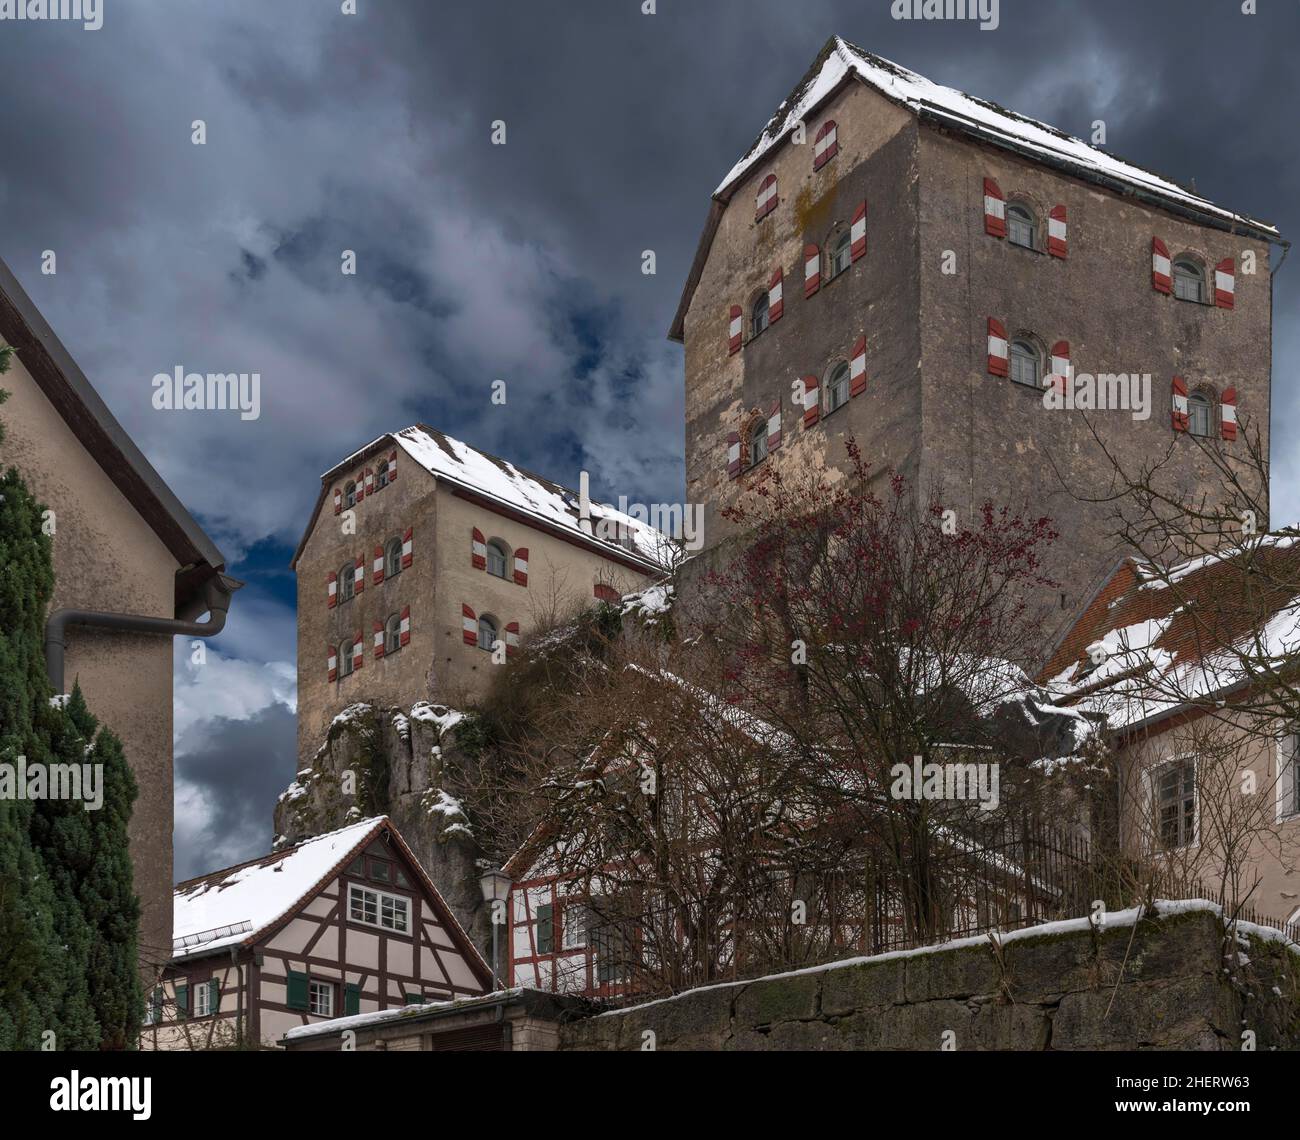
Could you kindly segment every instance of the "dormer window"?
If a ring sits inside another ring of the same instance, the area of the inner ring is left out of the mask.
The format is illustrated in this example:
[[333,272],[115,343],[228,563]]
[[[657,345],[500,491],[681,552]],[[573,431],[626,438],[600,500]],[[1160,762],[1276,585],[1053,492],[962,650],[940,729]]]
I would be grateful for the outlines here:
[[1198,264],[1188,258],[1180,258],[1173,263],[1173,279],[1174,295],[1178,299],[1200,303],[1204,301],[1205,291],[1204,273]]

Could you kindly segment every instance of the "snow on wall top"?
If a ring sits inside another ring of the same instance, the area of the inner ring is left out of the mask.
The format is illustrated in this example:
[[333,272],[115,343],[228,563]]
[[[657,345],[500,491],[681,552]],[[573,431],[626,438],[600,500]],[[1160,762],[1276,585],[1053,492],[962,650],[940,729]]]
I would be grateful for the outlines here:
[[[669,541],[660,531],[608,505],[594,501],[589,502],[590,530],[582,525],[578,494],[556,483],[529,472],[424,425],[411,425],[392,436],[408,455],[437,478],[456,483],[545,522],[567,529],[597,545],[620,549],[657,566],[668,566]],[[619,536],[606,538],[599,533],[602,522]]]
[[991,140],[1087,171],[1112,178],[1166,199],[1231,222],[1242,222],[1276,235],[1276,227],[1220,207],[1168,179],[1120,159],[1044,123],[937,83],[835,36],[832,40],[819,69],[811,73],[780,107],[748,152],[733,166],[714,193],[717,198],[748,173],[850,74],[915,113],[926,112],[968,129],[975,129]]
[[346,855],[376,829],[385,817],[374,817],[307,840],[283,852],[179,884],[174,893],[173,953],[178,956],[203,953],[244,942],[281,918],[301,901]]

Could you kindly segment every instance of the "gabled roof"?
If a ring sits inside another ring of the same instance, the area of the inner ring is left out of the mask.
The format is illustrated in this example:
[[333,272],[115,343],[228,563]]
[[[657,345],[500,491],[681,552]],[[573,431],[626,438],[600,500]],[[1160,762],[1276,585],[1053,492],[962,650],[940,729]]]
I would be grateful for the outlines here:
[[[179,613],[192,598],[201,593],[204,583],[225,566],[225,558],[125,432],[4,262],[0,260],[0,337],[16,351],[16,356],[53,407],[129,503],[156,534],[179,565],[176,590],[176,609]],[[39,498],[42,489],[32,489]]]
[[363,820],[306,840],[290,848],[179,883],[174,890],[173,947],[174,960],[208,956],[217,950],[250,946],[265,939],[287,922],[379,835],[384,833],[420,880],[450,936],[480,980],[490,980],[491,972],[424,870],[386,815]]
[[805,120],[849,83],[860,82],[929,123],[976,137],[981,141],[1114,190],[1135,195],[1150,204],[1179,214],[1197,223],[1286,245],[1275,226],[1221,207],[1169,179],[1117,157],[1042,122],[934,82],[910,70],[863,49],[835,35],[824,46],[812,66],[779,107],[757,139],[730,170],[714,192],[712,208],[669,337],[681,341],[685,316],[724,207],[740,184],[777,148],[787,141],[797,123]]
[[1163,569],[1129,557],[1120,563],[1074,621],[1040,673],[1040,681],[1064,700],[1090,705],[1107,714],[1112,728],[1155,723],[1184,710],[1189,701],[1208,703],[1240,685],[1266,678],[1248,676],[1242,657],[1266,670],[1281,668],[1300,652],[1300,533],[1285,530]]
[[376,452],[395,444],[436,479],[467,497],[477,499],[528,524],[631,565],[645,573],[657,573],[667,566],[669,547],[667,538],[653,527],[598,501],[589,501],[592,530],[605,521],[627,537],[627,543],[597,535],[581,526],[578,492],[423,424],[415,424],[372,441],[322,475],[322,489],[311,521],[295,554],[295,565],[334,482],[354,472],[357,465]]

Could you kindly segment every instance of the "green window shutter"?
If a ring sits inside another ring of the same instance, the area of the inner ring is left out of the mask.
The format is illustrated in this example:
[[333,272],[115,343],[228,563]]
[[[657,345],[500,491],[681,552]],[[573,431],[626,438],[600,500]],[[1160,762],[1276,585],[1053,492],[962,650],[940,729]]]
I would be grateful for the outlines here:
[[211,1013],[215,1015],[219,1012],[221,991],[219,978],[214,977],[209,981],[210,992],[209,1005]]
[[424,996],[420,994],[405,993],[405,1005],[417,1005],[424,1004]]
[[360,1013],[360,988],[358,984],[350,983],[345,985],[344,1006],[344,1011],[345,1015],[352,1015]]
[[152,992],[150,1000],[151,1004],[151,1020],[153,1024],[159,1023],[162,1019],[164,1000],[164,992],[162,987],[155,987]]
[[539,955],[552,953],[554,949],[554,925],[553,908],[551,904],[539,905],[537,909],[536,951]]
[[287,984],[287,1004],[290,1009],[303,1010],[308,1010],[308,977],[306,973],[289,970]]
[[189,1004],[188,984],[178,982],[175,987],[177,1018],[184,1018],[188,1016]]

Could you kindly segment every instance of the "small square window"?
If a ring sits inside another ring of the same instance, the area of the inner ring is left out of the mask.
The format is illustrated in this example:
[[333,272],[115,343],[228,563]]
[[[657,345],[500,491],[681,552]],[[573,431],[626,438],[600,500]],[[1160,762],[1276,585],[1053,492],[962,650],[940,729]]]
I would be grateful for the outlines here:
[[309,984],[309,1013],[314,1016],[333,1017],[335,1007],[333,983],[312,980]]

